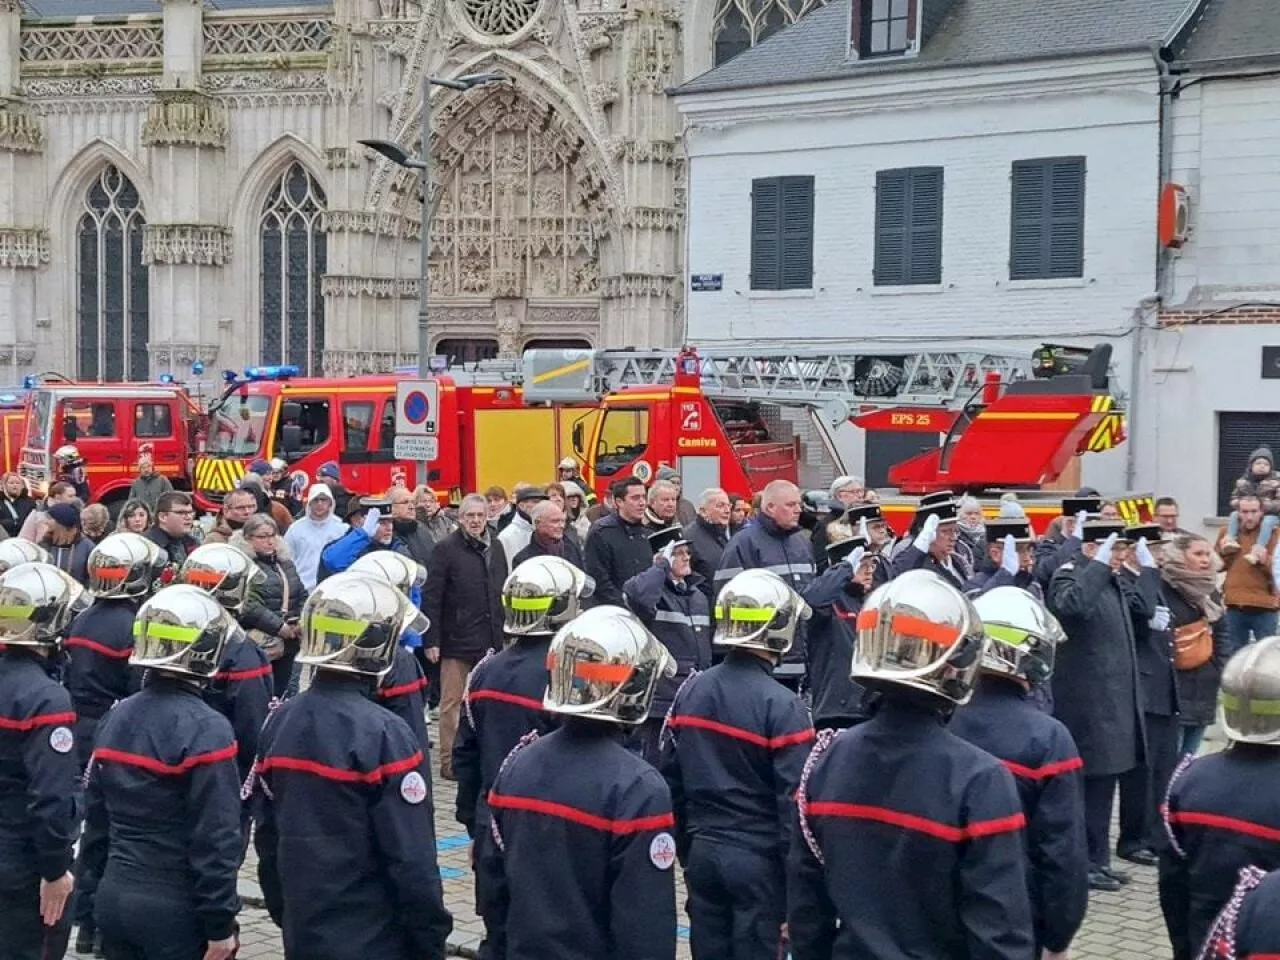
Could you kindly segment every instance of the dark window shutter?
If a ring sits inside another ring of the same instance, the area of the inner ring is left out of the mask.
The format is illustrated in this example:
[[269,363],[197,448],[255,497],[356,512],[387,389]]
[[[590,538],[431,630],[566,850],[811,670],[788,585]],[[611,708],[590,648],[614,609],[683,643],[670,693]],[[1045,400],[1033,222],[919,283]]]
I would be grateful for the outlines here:
[[943,168],[914,168],[902,170],[881,171],[877,174],[876,222],[874,280],[876,286],[941,283]]
[[1280,413],[1222,412],[1218,414],[1218,483],[1217,514],[1226,517],[1230,512],[1229,500],[1236,480],[1245,474],[1250,462],[1250,454],[1259,447],[1273,445],[1280,434]]
[[810,176],[781,177],[782,215],[781,269],[781,289],[807,289],[811,287],[813,270],[814,178]]
[[1085,165],[1083,157],[1018,161],[1013,164],[1011,206],[1010,278],[1014,280],[1079,277],[1083,275],[1083,244]]
[[907,244],[907,207],[908,171],[881,171],[877,173],[874,281],[875,285],[898,285],[905,281],[906,272],[905,267]]
[[941,282],[943,172],[941,168],[922,168],[911,171],[910,194],[909,244],[906,282],[910,284],[936,284]]
[[781,259],[782,217],[782,178],[766,178],[753,180],[751,200],[752,206],[750,288],[754,290],[780,290],[782,280]]

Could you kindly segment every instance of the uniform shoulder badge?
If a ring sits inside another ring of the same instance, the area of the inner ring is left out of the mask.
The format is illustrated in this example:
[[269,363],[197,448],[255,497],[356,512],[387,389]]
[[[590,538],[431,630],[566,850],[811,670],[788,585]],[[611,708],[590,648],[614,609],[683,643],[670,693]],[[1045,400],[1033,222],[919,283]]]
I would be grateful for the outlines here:
[[651,862],[660,870],[669,870],[676,861],[676,849],[674,840],[670,833],[663,831],[654,836],[650,844],[649,853]]
[[400,794],[407,803],[414,805],[420,804],[426,799],[428,792],[426,784],[421,774],[416,771],[410,771],[403,779],[400,786]]
[[49,740],[50,747],[56,752],[60,754],[65,754],[70,752],[74,745],[74,736],[71,730],[67,727],[63,726],[55,727],[50,733]]

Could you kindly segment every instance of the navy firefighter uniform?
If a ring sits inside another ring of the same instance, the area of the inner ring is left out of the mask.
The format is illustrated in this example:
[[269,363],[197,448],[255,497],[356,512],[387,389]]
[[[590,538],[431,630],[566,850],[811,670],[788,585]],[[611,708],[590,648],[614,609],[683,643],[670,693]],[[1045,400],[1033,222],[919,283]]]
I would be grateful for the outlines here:
[[[0,960],[43,960],[63,957],[68,944],[72,913],[66,900],[72,889],[71,865],[78,821],[76,798],[79,771],[74,752],[73,726],[76,718],[68,692],[55,681],[59,642],[83,591],[67,574],[47,563],[30,561],[0,572]],[[42,901],[46,892],[54,899],[64,897],[61,911],[47,927],[42,918]]]
[[804,589],[803,598],[812,609],[812,615],[807,626],[810,685],[814,725],[820,728],[843,728],[865,720],[868,715],[866,690],[849,678],[854,648],[856,616],[866,596],[866,578],[855,579],[855,569],[861,566],[862,554],[860,550],[852,562],[838,554],[849,543],[855,551],[863,542],[846,540],[827,547],[830,566]]
[[98,878],[94,915],[107,960],[202,960],[211,944],[234,946],[240,905],[235,885],[243,850],[240,826],[240,783],[235,762],[237,747],[230,724],[204,701],[199,687],[214,669],[227,638],[238,628],[214,600],[191,586],[172,586],[160,591],[140,609],[133,662],[148,669],[142,691],[121,702],[101,721],[89,772],[85,831],[79,872]]
[[1164,812],[1167,843],[1160,849],[1159,877],[1160,900],[1175,960],[1188,960],[1199,955],[1217,915],[1231,899],[1242,869],[1248,867],[1269,871],[1280,869],[1280,736],[1280,637],[1270,637],[1249,645],[1229,659],[1221,677],[1221,701],[1224,732],[1231,743],[1225,751],[1182,762],[1169,785]]
[[286,960],[441,960],[453,920],[445,908],[436,851],[425,754],[407,723],[373,701],[372,688],[391,667],[403,631],[422,619],[415,606],[389,582],[348,571],[331,577],[311,592],[300,618],[301,638],[298,662],[316,667],[311,687],[274,710],[264,730],[255,775],[259,877],[269,914],[282,928]]
[[500,854],[508,892],[504,922],[507,960],[674,960],[676,947],[674,820],[669,790],[660,773],[622,743],[629,730],[646,719],[656,679],[674,674],[674,660],[633,614],[614,606],[597,606],[575,618],[554,636],[548,656],[549,680],[543,706],[562,717],[564,726],[512,751],[498,773],[488,798],[495,844]]
[[548,685],[547,656],[555,629],[576,617],[593,586],[582,570],[560,557],[541,555],[522,561],[505,580],[502,592],[505,634],[514,641],[499,653],[487,655],[470,673],[464,695],[458,736],[453,747],[453,770],[458,779],[456,817],[473,840],[472,857],[475,880],[476,910],[486,924],[486,935],[479,952],[482,960],[502,960],[506,951],[504,926],[506,893],[502,862],[494,843],[487,798],[503,761],[523,738],[531,732],[546,733],[555,728],[557,717],[544,709],[543,698]]
[[661,768],[671,791],[676,817],[676,843],[685,871],[694,960],[776,960],[785,913],[785,859],[794,823],[794,794],[815,735],[808,713],[798,696],[773,678],[771,660],[748,651],[730,649],[723,662],[692,678],[680,689],[668,719]]
[[963,957],[991,960],[1033,960],[1035,948],[1026,874],[1025,817],[1013,776],[1000,761],[945,728],[947,714],[970,697],[986,641],[978,616],[960,590],[932,572],[913,569],[871,592],[858,618],[858,642],[851,674],[881,695],[870,720],[837,733],[823,733],[810,756],[797,795],[798,823],[787,864],[789,933],[794,960],[952,960]]
[[1280,869],[1264,876],[1250,892],[1241,892],[1243,897],[1234,925],[1234,956],[1247,960],[1264,960],[1280,956]]
[[392,668],[374,690],[374,701],[401,718],[410,728],[425,757],[429,760],[430,741],[425,718],[426,712],[425,692],[429,683],[417,658],[412,650],[402,645],[398,645]]

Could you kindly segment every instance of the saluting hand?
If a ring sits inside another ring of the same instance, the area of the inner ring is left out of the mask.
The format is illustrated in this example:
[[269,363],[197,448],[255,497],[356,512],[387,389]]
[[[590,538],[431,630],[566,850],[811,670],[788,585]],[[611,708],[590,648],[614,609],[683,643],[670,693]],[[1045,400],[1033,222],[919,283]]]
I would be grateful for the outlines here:
[[1011,535],[1006,535],[1003,541],[1002,551],[1001,568],[1014,577],[1018,574],[1020,567],[1015,538]]
[[1140,537],[1136,546],[1135,553],[1136,558],[1141,566],[1148,569],[1156,569],[1158,565],[1145,537]]
[[1114,546],[1118,540],[1118,533],[1113,532],[1107,538],[1099,547],[1093,559],[1098,562],[1108,566]]
[[936,539],[938,528],[940,524],[940,520],[937,514],[930,514],[925,521],[913,544],[919,551],[926,552]]

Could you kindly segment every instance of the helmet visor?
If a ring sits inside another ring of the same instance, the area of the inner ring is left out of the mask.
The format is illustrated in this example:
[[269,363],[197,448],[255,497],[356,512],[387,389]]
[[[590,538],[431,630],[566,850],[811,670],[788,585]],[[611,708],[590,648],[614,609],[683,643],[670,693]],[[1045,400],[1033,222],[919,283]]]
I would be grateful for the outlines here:
[[983,629],[991,641],[987,649],[987,656],[1007,666],[1013,674],[1035,684],[1046,682],[1053,673],[1057,645],[1052,639],[1039,636],[1024,629],[1007,624],[985,623]]
[[0,605],[0,643],[20,644],[34,642],[38,625],[32,620],[36,613],[35,606],[16,603]]
[[206,629],[191,625],[166,623],[155,620],[141,620],[134,623],[134,649],[133,660],[148,666],[178,668],[189,674],[206,677],[214,675],[218,667],[218,659],[223,645],[221,633],[217,626]]
[[714,641],[736,641],[751,640],[759,637],[771,626],[778,615],[778,611],[771,607],[742,606],[733,598],[725,598],[725,603],[717,605],[715,609],[716,627]]
[[510,633],[523,634],[535,629],[547,621],[558,598],[549,596],[520,596],[504,592],[502,596],[505,629]]

